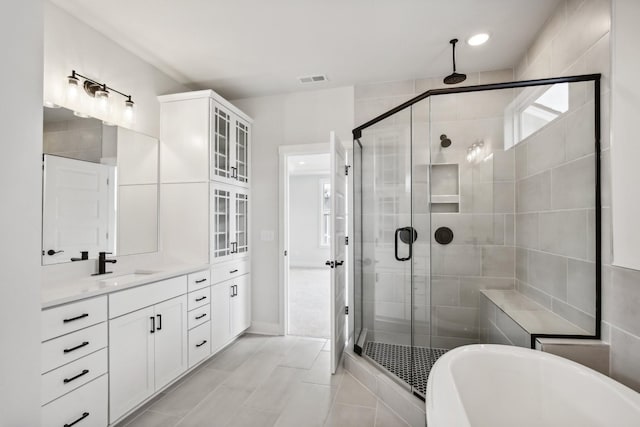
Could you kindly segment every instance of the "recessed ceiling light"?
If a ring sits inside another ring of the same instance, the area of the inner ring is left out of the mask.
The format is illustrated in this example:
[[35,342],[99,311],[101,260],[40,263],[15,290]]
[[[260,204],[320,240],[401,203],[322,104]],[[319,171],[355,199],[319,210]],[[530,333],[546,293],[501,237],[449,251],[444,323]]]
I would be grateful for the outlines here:
[[490,37],[489,34],[485,33],[480,33],[470,37],[467,41],[467,43],[471,46],[478,46],[483,44],[487,42]]

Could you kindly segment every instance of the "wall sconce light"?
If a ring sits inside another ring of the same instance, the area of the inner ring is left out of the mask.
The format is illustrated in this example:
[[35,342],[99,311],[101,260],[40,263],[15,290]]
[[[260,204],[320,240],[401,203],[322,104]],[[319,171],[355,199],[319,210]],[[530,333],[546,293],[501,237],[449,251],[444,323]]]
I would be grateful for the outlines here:
[[467,154],[466,158],[469,163],[474,163],[480,160],[483,151],[484,145],[484,141],[479,140],[470,145],[467,150]]
[[[93,101],[93,110],[95,110],[95,114],[103,117],[110,116],[111,110],[110,96],[112,92],[120,95],[126,98],[122,107],[122,121],[128,124],[134,123],[134,103],[131,96],[108,86],[106,83],[101,83],[78,73],[74,69],[67,79],[67,101],[77,104],[79,100],[81,105],[84,103],[79,98],[80,79],[83,80],[82,86],[85,92]],[[85,116],[87,115],[76,110],[73,114]],[[109,122],[113,122],[110,117]]]

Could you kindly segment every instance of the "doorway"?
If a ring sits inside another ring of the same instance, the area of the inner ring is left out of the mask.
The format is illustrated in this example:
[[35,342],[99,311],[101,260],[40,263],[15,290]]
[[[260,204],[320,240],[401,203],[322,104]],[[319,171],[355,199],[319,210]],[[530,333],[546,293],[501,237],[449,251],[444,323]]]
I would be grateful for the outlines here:
[[285,273],[287,277],[287,298],[286,334],[315,338],[329,339],[331,335],[330,308],[330,270],[324,263],[330,259],[329,235],[330,231],[331,195],[329,170],[330,166],[329,152],[317,152],[287,155],[287,214],[288,222],[285,226],[288,230],[287,266]]

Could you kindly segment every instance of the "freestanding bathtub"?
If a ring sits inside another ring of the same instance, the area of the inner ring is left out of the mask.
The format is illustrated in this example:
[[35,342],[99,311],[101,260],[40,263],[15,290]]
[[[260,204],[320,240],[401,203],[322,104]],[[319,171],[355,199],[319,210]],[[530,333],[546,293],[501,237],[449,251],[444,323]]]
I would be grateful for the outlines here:
[[449,351],[437,361],[431,371],[426,390],[426,411],[428,427],[538,427],[548,426],[569,427],[640,427],[640,394],[606,376],[584,366],[560,357],[539,351],[503,345],[469,345]]

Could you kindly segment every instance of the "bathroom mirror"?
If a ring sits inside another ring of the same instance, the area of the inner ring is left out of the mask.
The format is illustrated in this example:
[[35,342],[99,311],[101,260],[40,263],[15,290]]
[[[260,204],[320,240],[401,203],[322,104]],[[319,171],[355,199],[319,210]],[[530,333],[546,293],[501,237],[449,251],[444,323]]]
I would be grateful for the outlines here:
[[43,124],[43,185],[42,264],[46,265],[97,258],[99,251],[110,252],[113,256],[117,256],[156,252],[158,248],[158,178],[159,144],[157,139],[124,128],[105,125],[98,119],[76,116],[72,111],[62,108],[45,108]]

